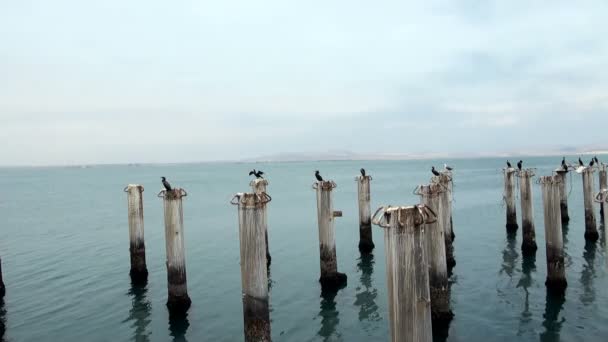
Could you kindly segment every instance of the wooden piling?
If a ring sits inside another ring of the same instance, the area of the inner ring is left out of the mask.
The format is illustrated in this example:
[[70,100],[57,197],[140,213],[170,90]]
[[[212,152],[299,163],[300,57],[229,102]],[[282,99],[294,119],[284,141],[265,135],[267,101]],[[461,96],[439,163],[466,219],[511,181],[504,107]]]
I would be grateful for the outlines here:
[[0,299],[4,297],[6,291],[4,282],[3,281],[2,272],[2,268],[1,257],[0,260]]
[[520,195],[522,214],[522,231],[523,235],[522,246],[521,245],[523,255],[534,255],[537,249],[537,245],[535,239],[535,229],[533,207],[532,194],[531,179],[535,174],[532,169],[527,169],[519,172],[520,182]]
[[360,176],[356,177],[358,188],[359,221],[359,231],[360,239],[358,247],[361,253],[366,254],[371,252],[375,246],[372,239],[371,218],[370,191],[370,184],[372,177],[368,175],[364,176]]
[[508,232],[513,232],[517,231],[518,227],[516,211],[515,188],[515,180],[516,168],[506,168],[504,171],[504,199],[506,206],[506,228]]
[[[602,188],[596,196],[595,201],[599,203],[602,207],[608,208],[608,189],[606,188]],[[604,233],[606,238],[608,239],[608,215],[604,215],[603,219],[602,217],[604,228]]]
[[559,174],[555,176],[545,176],[540,178],[544,211],[546,249],[547,265],[547,276],[545,284],[549,291],[554,292],[559,294],[563,294],[567,286],[565,271],[563,242],[562,229],[562,218],[560,213],[561,193],[561,184],[563,177]]
[[[267,206],[262,207],[263,213],[263,220],[262,225],[264,230],[266,253],[267,266],[270,266],[271,262],[271,256],[269,252],[268,228],[268,223]],[[259,195],[263,194],[267,192],[267,185],[270,183],[265,179],[254,179],[250,184],[252,188],[253,192]]]
[[438,184],[431,184],[418,186],[417,194],[421,196],[421,204],[427,206],[434,212],[437,219],[424,225],[424,229],[426,236],[426,253],[428,262],[431,305],[432,317],[433,324],[445,325],[452,320],[453,314],[450,308],[450,297],[446,259],[445,246],[445,228],[442,226],[449,223],[442,219],[441,194],[446,191]]
[[341,216],[341,212],[333,212],[332,190],[337,186],[333,181],[316,181],[313,185],[317,195],[318,226],[319,234],[320,262],[321,275],[319,280],[324,290],[336,290],[346,285],[347,279],[346,275],[338,272],[335,241],[335,234],[334,221],[335,217]]
[[567,183],[567,179],[568,171],[558,170],[556,172],[559,178],[560,203],[560,214],[562,223],[569,223],[568,204],[568,199],[567,186],[566,188]]
[[243,308],[244,322],[244,333],[246,342],[271,341],[267,262],[266,257],[265,220],[266,204],[271,200],[265,191],[260,194],[252,193],[242,193],[236,194],[231,203],[238,206],[239,230]]
[[187,291],[186,265],[185,258],[183,216],[182,198],[187,196],[186,190],[176,188],[170,191],[163,190],[158,196],[163,198],[164,206],[165,237],[166,241],[166,261],[168,285],[168,297],[167,306],[170,312],[178,314],[186,312],[191,305],[191,300]]
[[451,219],[452,213],[450,196],[451,198],[450,187],[451,177],[445,173],[441,173],[440,176],[431,177],[431,183],[437,184],[445,190],[440,193],[440,200],[441,214],[437,219],[442,222],[440,225],[444,230],[445,251],[446,257],[446,264],[449,272],[456,264],[454,253],[453,241],[451,227]]
[[[599,187],[600,191],[608,188],[607,171],[607,166],[606,164],[602,164],[600,165],[599,176]],[[607,208],[606,204],[607,203],[604,202],[600,203],[600,214],[601,220],[604,220],[605,212]]]
[[585,239],[593,242],[599,240],[599,234],[598,232],[593,203],[594,193],[594,181],[592,176],[593,168],[587,167],[582,170],[584,198],[585,226]]
[[408,207],[391,207],[378,209],[373,219],[373,223],[384,229],[388,298],[389,324],[392,342],[410,341],[415,342],[432,342],[431,307],[426,249],[426,243],[424,223],[430,221],[421,209],[425,206],[410,206]]
[[148,272],[146,264],[145,250],[144,229],[143,202],[143,186],[136,184],[130,184],[124,189],[128,196],[128,219],[129,229],[130,251],[130,259],[131,265],[130,274],[131,278],[134,283],[142,283],[146,281],[148,277]]

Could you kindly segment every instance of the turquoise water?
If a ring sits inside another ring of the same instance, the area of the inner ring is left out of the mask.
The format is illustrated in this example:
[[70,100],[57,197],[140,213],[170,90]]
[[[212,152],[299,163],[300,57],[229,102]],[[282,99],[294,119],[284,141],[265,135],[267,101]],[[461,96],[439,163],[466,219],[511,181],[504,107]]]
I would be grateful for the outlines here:
[[[411,193],[415,186],[429,181],[431,165],[443,165],[443,161],[327,162],[304,163],[105,166],[86,168],[24,168],[0,169],[0,218],[0,252],[7,294],[0,308],[0,320],[5,325],[4,341],[240,341],[243,335],[237,211],[228,203],[235,192],[249,191],[247,172],[254,167],[265,171],[270,182],[269,230],[272,259],[271,274],[271,305],[272,333],[274,341],[388,341],[384,248],[381,228],[373,227],[376,248],[371,258],[361,258],[358,251],[358,215],[354,177],[363,165],[372,176],[372,206],[415,204],[419,199]],[[521,258],[521,228],[514,239],[506,237],[502,196],[502,159],[448,160],[455,167],[454,216],[456,266],[452,276],[452,306],[455,316],[449,330],[447,341],[604,341],[608,333],[608,276],[604,232],[599,243],[585,245],[581,175],[573,174],[570,199],[570,224],[565,231],[567,291],[564,301],[547,298],[544,284],[546,271],[540,186],[533,184],[538,251],[534,260]],[[186,319],[170,320],[165,306],[166,290],[165,250],[161,200],[155,196],[160,188],[160,176],[166,176],[172,184],[188,190],[184,205],[188,287],[193,303]],[[335,208],[345,214],[336,221],[338,269],[348,275],[348,286],[334,296],[320,297],[315,195],[311,188],[315,168],[338,184],[334,198]],[[144,184],[145,235],[149,281],[145,289],[130,287],[126,194],[121,191],[128,182]],[[537,167],[539,176],[549,174],[561,158],[526,158],[527,167]]]

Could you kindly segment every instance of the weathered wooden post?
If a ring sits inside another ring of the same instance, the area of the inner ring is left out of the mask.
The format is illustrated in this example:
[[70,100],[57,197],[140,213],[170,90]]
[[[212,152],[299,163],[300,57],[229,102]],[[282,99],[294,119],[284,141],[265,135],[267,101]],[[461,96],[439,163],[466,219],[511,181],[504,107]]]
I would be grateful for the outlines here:
[[436,219],[423,205],[404,207],[382,207],[377,210],[373,218],[373,223],[384,229],[388,298],[389,323],[392,342],[410,341],[415,342],[432,342],[431,305],[430,301],[429,278],[426,251],[426,241],[424,224],[429,223]]
[[[599,172],[599,183],[600,191],[608,188],[607,169],[607,165],[605,164],[601,164]],[[607,203],[604,202],[600,203],[600,216],[603,221],[604,219],[606,208],[606,204]]]
[[566,290],[567,284],[565,273],[564,256],[562,229],[562,221],[560,212],[561,190],[562,175],[553,176],[544,176],[539,179],[542,187],[542,195],[544,211],[547,269],[547,276],[545,284],[549,290],[555,293],[562,294]]
[[515,180],[516,168],[505,168],[504,171],[504,199],[506,206],[506,228],[508,232],[515,232],[518,228],[517,218],[516,211],[515,188]]
[[442,219],[443,216],[440,198],[442,193],[446,191],[437,183],[428,185],[422,185],[418,187],[416,193],[421,196],[421,203],[432,210],[437,218],[436,220],[427,222],[424,226],[424,230],[426,235],[426,253],[428,262],[431,305],[432,317],[433,323],[444,324],[449,323],[454,316],[450,308],[450,296],[445,248],[445,230],[443,225],[450,223]]
[[238,206],[239,230],[243,308],[245,341],[271,341],[267,263],[266,256],[266,245],[264,224],[265,220],[266,204],[272,199],[265,191],[260,194],[252,193],[239,193],[235,195],[231,203]]
[[319,280],[323,289],[332,290],[338,289],[346,285],[347,280],[347,276],[337,271],[337,262],[335,240],[334,218],[343,215],[340,211],[333,211],[332,191],[337,185],[332,181],[316,181],[313,185],[317,195],[318,226],[319,232],[320,264],[321,275]]
[[372,177],[368,175],[364,176],[357,176],[356,179],[358,186],[359,223],[360,241],[358,246],[361,253],[369,253],[373,250],[375,246],[372,239],[371,218],[370,191],[370,184]]
[[520,177],[520,195],[522,214],[522,231],[523,235],[522,246],[521,245],[523,255],[534,255],[537,249],[537,245],[535,239],[535,229],[533,207],[532,195],[531,178],[535,176],[534,170],[530,169],[526,169],[519,172],[518,176]]
[[0,298],[3,298],[5,294],[6,291],[4,282],[3,281],[2,272],[1,257],[0,260]]
[[164,206],[165,237],[166,241],[166,252],[167,258],[166,262],[168,285],[168,298],[167,305],[171,313],[179,314],[187,311],[191,305],[191,301],[187,291],[186,265],[185,258],[182,198],[188,195],[184,189],[176,188],[170,191],[164,190],[160,192],[158,196],[163,198]]
[[560,207],[561,223],[569,223],[568,204],[568,195],[566,187],[568,171],[561,169],[556,171],[557,175],[559,178],[560,203]]
[[143,197],[142,195],[144,190],[143,186],[136,184],[129,184],[124,190],[128,195],[128,220],[129,228],[130,250],[130,258],[131,264],[130,275],[134,283],[142,283],[146,281],[148,276],[148,272],[146,264],[145,250],[144,229],[143,202]]
[[[271,256],[269,252],[268,231],[268,222],[267,207],[265,206],[262,208],[263,212],[263,220],[262,224],[264,231],[266,250],[267,267],[271,264]],[[267,189],[268,181],[265,179],[256,179],[250,182],[253,192],[259,195],[266,193]]]
[[[602,188],[595,197],[595,202],[598,202],[602,207],[607,208],[608,208],[608,189],[606,188]],[[603,219],[604,231],[605,236],[608,240],[608,215],[604,215]]]
[[440,193],[439,205],[441,208],[441,216],[437,218],[442,222],[440,226],[444,228],[444,239],[445,243],[446,263],[449,272],[456,264],[454,253],[454,249],[453,244],[452,233],[450,229],[452,212],[451,207],[450,196],[451,196],[449,183],[451,182],[451,177],[445,173],[440,173],[442,174],[431,178],[431,183],[437,184],[445,190]]
[[582,171],[584,198],[585,224],[585,239],[593,242],[599,239],[593,203],[594,199],[594,183],[592,175],[594,169],[590,167],[585,167]]

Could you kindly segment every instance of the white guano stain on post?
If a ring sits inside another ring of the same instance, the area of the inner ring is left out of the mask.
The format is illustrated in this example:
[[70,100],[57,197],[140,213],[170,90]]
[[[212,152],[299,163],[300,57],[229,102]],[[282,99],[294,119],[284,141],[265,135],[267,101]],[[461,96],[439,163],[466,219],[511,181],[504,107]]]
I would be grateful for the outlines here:
[[592,241],[597,241],[599,238],[593,202],[594,193],[594,180],[592,174],[595,169],[587,167],[582,170],[584,201],[585,227],[585,239]]
[[519,172],[518,176],[520,177],[520,196],[522,216],[522,234],[523,236],[521,249],[524,255],[533,255],[537,249],[535,230],[533,203],[533,199],[531,181],[535,174],[532,169],[527,169]]
[[271,341],[270,328],[268,282],[265,231],[263,226],[265,219],[264,214],[269,198],[264,196],[266,191],[260,194],[252,193],[240,193],[234,196],[238,203],[239,232],[242,287],[245,341]]
[[417,342],[432,342],[431,308],[429,284],[429,275],[426,254],[426,242],[425,231],[422,218],[416,206],[383,209],[381,220],[374,219],[374,223],[384,228],[385,251],[388,294],[389,325],[391,334],[391,341],[396,342],[406,341]]
[[[264,236],[266,244],[266,252],[267,266],[269,266],[271,262],[271,256],[269,250],[268,227],[268,211],[267,206],[264,206],[262,210],[263,210],[263,221],[261,222],[264,232]],[[267,192],[268,181],[265,179],[253,179],[250,184],[252,188],[253,193],[255,193],[259,195],[263,194]]]
[[518,228],[516,209],[515,188],[515,176],[516,170],[513,168],[506,168],[504,171],[504,199],[506,206],[506,227],[507,231],[511,232],[515,232]]
[[545,176],[540,178],[540,182],[542,189],[542,194],[544,214],[546,248],[547,268],[546,286],[552,291],[559,293],[563,293],[567,285],[565,273],[562,227],[560,200],[561,195],[560,186],[563,177],[560,174],[555,176]]

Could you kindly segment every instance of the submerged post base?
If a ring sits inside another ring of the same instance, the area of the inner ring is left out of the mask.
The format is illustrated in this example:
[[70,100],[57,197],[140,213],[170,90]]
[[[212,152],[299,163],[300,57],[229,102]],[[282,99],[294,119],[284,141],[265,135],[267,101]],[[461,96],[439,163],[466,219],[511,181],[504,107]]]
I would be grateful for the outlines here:
[[567,281],[564,279],[547,279],[545,283],[546,286],[548,291],[552,294],[557,295],[564,295],[567,287]]
[[337,272],[332,274],[321,276],[319,280],[324,291],[325,290],[336,290],[341,289],[345,287],[347,283],[347,276],[343,273]]
[[519,227],[517,223],[507,223],[506,226],[506,230],[509,232],[515,232],[517,231]]
[[188,295],[184,295],[186,296],[169,296],[168,300],[166,304],[171,314],[172,313],[183,313],[187,311],[190,307],[192,302]]
[[534,256],[538,248],[536,242],[534,241],[524,240],[522,243],[521,250],[522,248],[522,254],[525,256]]
[[143,284],[147,282],[148,278],[148,273],[147,269],[139,270],[141,269],[131,269],[130,271],[130,275],[131,279],[134,284]]
[[244,333],[246,342],[253,341],[270,341],[271,339],[269,308],[268,300],[260,299],[247,295],[243,295],[244,323]]
[[585,239],[588,241],[594,242],[598,240],[599,238],[599,233],[596,231],[586,231],[584,235]]
[[366,254],[371,253],[374,248],[375,248],[375,244],[371,241],[361,240],[360,241],[358,246],[360,253]]

